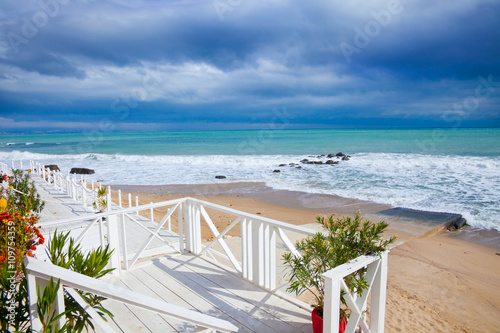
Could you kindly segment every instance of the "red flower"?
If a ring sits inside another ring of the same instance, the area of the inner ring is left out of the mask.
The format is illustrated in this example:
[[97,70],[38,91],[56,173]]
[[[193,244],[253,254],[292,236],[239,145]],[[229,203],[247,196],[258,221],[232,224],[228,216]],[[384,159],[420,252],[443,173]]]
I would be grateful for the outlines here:
[[33,253],[30,251],[29,250],[26,254],[31,257],[33,257]]
[[36,246],[34,244],[33,247],[32,245],[30,249],[34,251],[36,250]]
[[1,262],[5,261],[5,257],[4,256],[0,256],[0,262]]

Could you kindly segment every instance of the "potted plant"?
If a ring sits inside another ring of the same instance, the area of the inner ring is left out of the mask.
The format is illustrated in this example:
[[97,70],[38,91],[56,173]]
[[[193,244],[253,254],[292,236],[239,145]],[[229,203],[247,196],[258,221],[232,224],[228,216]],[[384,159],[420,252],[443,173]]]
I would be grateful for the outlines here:
[[98,189],[96,197],[96,201],[94,201],[93,206],[95,210],[96,208],[97,213],[105,212],[104,211],[107,206],[106,191],[106,187],[101,187],[103,188]]
[[[353,217],[348,216],[337,219],[331,217],[318,217],[317,221],[327,229],[325,233],[319,232],[296,242],[296,247],[301,255],[296,256],[288,252],[283,255],[283,261],[290,268],[286,276],[291,285],[286,290],[298,295],[308,291],[314,296],[314,300],[312,316],[314,332],[322,332],[322,315],[324,304],[324,290],[325,286],[322,274],[335,267],[343,264],[362,255],[379,254],[387,249],[388,245],[395,241],[395,235],[387,240],[382,240],[381,236],[388,224],[384,222],[374,223],[367,220],[363,220],[359,212]],[[351,293],[362,295],[363,290],[367,288],[368,284],[364,276],[367,271],[362,269],[346,277],[345,281]],[[342,303],[339,333],[344,331],[349,313],[349,309],[342,293],[341,295],[341,305]]]

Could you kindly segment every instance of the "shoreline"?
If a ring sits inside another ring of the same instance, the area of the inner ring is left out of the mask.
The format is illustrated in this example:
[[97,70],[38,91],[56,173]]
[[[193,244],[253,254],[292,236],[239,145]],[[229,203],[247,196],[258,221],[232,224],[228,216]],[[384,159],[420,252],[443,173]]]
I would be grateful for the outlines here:
[[308,210],[318,212],[325,214],[333,213],[342,214],[354,214],[359,210],[365,213],[372,213],[393,207],[387,204],[381,204],[369,201],[347,198],[335,195],[327,194],[319,194],[297,191],[275,189],[266,185],[265,182],[222,182],[220,183],[195,184],[155,185],[112,185],[112,189],[133,193],[154,195],[193,196],[203,197],[226,196],[234,196],[255,199],[262,202],[286,208],[292,208]]
[[[397,216],[392,217],[379,213],[395,208],[390,205],[326,194],[319,194],[296,191],[274,189],[268,186],[263,182],[219,182],[221,183],[198,184],[150,185],[112,185],[112,190],[118,190],[140,196],[149,196],[142,202],[160,201],[187,196],[193,196],[203,200],[212,201],[217,198],[218,203],[223,205],[231,201],[227,206],[238,205],[237,209],[253,213],[258,213],[252,210],[252,205],[266,205],[267,211],[277,211],[276,207],[296,210],[296,214],[302,218],[308,218],[302,223],[297,219],[283,221],[294,224],[307,224],[316,222],[315,216],[332,215],[338,216],[353,215],[359,211],[367,218],[373,220],[383,220],[389,223],[388,231],[399,236],[401,242],[416,237],[438,233],[443,227],[439,222],[433,224],[415,218],[411,219],[408,213],[398,213]],[[466,226],[450,234],[451,237],[479,245],[493,248],[500,251],[500,231],[493,229],[483,229],[471,226]],[[256,203],[249,202],[237,204],[233,202],[239,199],[252,200]],[[268,217],[281,221],[279,213],[275,212]],[[312,214],[303,214],[304,210]],[[423,210],[422,213],[431,213]]]

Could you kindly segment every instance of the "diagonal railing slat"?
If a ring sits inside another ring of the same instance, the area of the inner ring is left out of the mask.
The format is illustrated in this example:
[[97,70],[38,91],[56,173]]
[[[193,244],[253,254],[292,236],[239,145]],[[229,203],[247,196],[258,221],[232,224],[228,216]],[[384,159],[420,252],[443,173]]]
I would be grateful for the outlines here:
[[[205,221],[216,238],[217,241],[223,249],[226,254],[230,260],[235,269],[240,273],[242,271],[241,266],[230,249],[227,245],[225,241],[221,238],[219,233],[217,229],[208,215],[206,211],[203,206],[200,206],[200,210],[203,217]],[[207,250],[208,248],[207,246],[202,252]]]
[[166,221],[172,214],[179,205],[180,204],[176,204],[176,205],[170,208],[165,216],[157,226],[154,231],[152,235],[149,236],[145,243],[141,246],[139,250],[131,261],[128,266],[132,267],[135,263],[140,257],[140,256],[147,247],[155,237],[163,226],[163,225]]

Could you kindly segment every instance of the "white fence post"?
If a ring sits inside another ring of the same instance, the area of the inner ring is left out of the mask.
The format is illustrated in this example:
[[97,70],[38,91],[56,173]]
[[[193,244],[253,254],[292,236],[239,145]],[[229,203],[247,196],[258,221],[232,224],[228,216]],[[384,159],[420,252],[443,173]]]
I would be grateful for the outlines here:
[[69,173],[66,177],[66,191],[67,195],[71,197],[72,196],[70,182],[70,180]]
[[[387,265],[388,251],[380,253],[380,257],[375,255],[369,256],[361,256],[346,263],[330,270],[322,275],[325,282],[325,287],[323,317],[323,332],[335,333],[339,331],[340,308],[340,296],[342,291],[345,291],[344,298],[351,312],[345,331],[347,333],[354,333],[358,324],[363,332],[372,332],[383,333],[384,329],[387,277]],[[367,268],[364,277],[368,283],[368,287],[363,290],[363,294],[360,296],[351,293],[343,279],[347,276],[353,274],[363,268]],[[371,291],[371,298],[370,326],[367,325],[367,320],[363,311],[366,309],[366,302]]]
[[386,306],[387,284],[388,262],[388,251],[381,254],[381,260],[379,269],[376,274],[373,284],[372,291],[371,307],[370,324],[370,328],[372,332],[383,333],[385,325],[385,310]]
[[185,219],[186,241],[186,249],[190,252],[194,254],[199,254],[201,251],[201,227],[200,210],[197,204],[193,203],[190,199],[186,200],[185,213]]
[[87,188],[86,183],[84,179],[82,183],[81,182],[82,190],[82,202],[84,207],[87,207],[86,196],[86,194]]
[[[119,239],[119,235],[118,214],[111,214],[107,216],[107,230],[108,242],[110,249],[114,250],[112,255],[110,259],[110,267],[115,269],[111,274],[118,275],[120,271],[120,256]],[[107,197],[107,212],[111,212],[111,193],[110,186],[108,186]]]
[[262,287],[272,290],[276,288],[276,231],[274,227],[260,221],[244,218],[241,223],[242,265],[242,274],[244,278]]
[[[154,213],[153,208],[150,208],[150,218],[153,223],[154,221]],[[168,223],[169,227],[168,229],[169,231],[171,230],[171,226],[170,222],[171,220],[170,218],[168,219],[169,225]],[[153,204],[153,202],[150,202],[150,204]]]
[[122,204],[122,197],[121,190],[118,190],[118,203],[119,207],[123,207]]
[[179,245],[179,250],[182,254],[185,250],[184,234],[185,216],[185,210],[186,212],[185,206],[182,202],[178,207],[178,225]]
[[253,273],[251,279],[252,282],[262,287],[264,280],[264,234],[264,226],[262,222],[258,221],[251,221],[252,225],[252,240],[251,244],[252,258],[252,269]]
[[340,303],[341,283],[340,279],[325,278],[325,290],[324,299],[323,318],[324,322],[323,327],[323,333],[339,333]]
[[[30,318],[31,324],[31,328],[37,331],[41,331],[43,327],[41,323],[41,318],[38,317],[37,306],[37,302],[38,298],[37,294],[37,290],[39,287],[42,294],[44,289],[48,286],[50,281],[35,277],[34,275],[29,274],[27,277],[29,305]],[[52,313],[56,315],[65,311],[63,286],[61,284],[57,293],[56,299],[51,307],[51,313],[46,315],[52,316]],[[58,321],[59,327],[63,327],[65,320],[65,316],[61,316],[61,317]],[[57,283],[57,280],[52,282]]]

